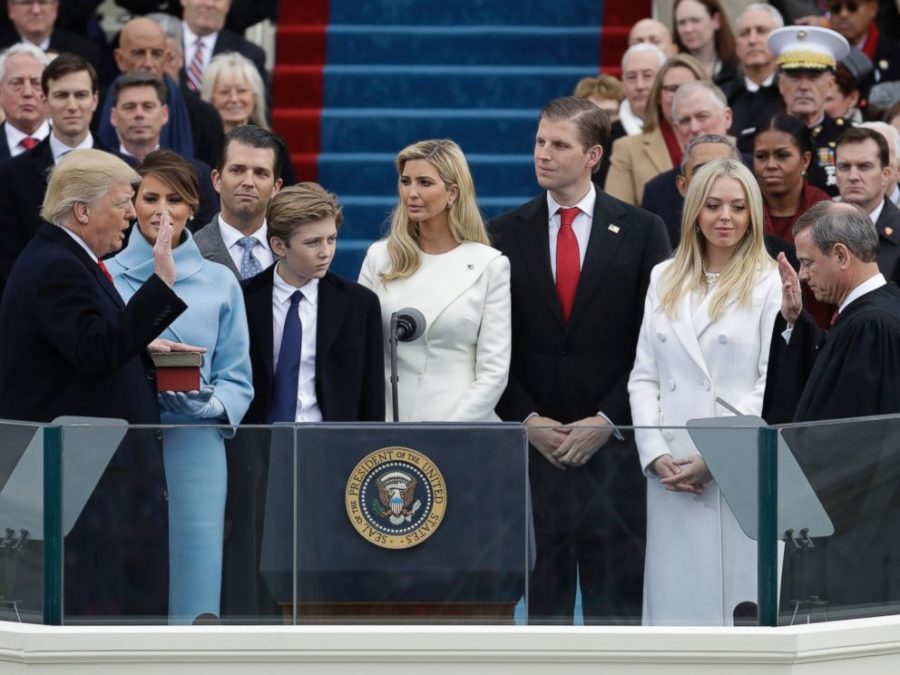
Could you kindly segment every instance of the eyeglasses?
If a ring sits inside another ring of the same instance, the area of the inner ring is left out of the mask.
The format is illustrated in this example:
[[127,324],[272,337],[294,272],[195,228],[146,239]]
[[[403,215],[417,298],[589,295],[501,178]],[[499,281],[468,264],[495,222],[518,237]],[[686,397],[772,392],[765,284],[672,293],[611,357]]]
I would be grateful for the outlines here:
[[861,4],[856,0],[848,0],[841,2],[831,2],[828,6],[831,14],[840,14],[842,7],[847,9],[848,12],[853,13],[857,12]]

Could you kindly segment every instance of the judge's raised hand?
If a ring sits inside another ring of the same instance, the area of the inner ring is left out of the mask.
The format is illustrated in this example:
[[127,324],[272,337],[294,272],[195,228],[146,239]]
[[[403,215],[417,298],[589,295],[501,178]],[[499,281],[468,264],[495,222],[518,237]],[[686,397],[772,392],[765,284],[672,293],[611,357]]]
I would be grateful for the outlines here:
[[802,297],[799,277],[797,273],[788,261],[784,253],[780,252],[777,257],[778,269],[781,277],[782,287],[782,305],[781,312],[784,319],[791,325],[796,323],[802,311]]
[[705,462],[699,454],[690,457],[674,460],[674,464],[678,467],[679,471],[677,474],[661,479],[661,483],[671,490],[689,492],[695,494],[704,494],[704,484],[713,479]]
[[601,447],[606,444],[614,429],[612,425],[603,417],[598,415],[573,422],[565,427],[568,431],[566,438],[554,454],[561,464],[576,467],[584,465],[597,451]]
[[176,269],[172,249],[173,228],[170,215],[165,211],[161,217],[159,230],[153,247],[154,271],[168,287],[172,287],[176,277]]
[[559,446],[566,438],[562,424],[556,420],[538,415],[534,415],[525,421],[529,443],[534,446],[551,465],[561,470],[566,468],[556,459],[555,454]]

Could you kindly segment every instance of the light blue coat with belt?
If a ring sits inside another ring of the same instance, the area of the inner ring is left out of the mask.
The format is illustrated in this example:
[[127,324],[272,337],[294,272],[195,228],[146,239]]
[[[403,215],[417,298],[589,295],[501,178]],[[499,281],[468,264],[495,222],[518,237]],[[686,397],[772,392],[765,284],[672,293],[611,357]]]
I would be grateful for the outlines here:
[[[234,432],[214,424],[240,424],[253,396],[248,330],[241,288],[233,274],[224,266],[204,259],[189,233],[185,229],[185,240],[173,250],[177,273],[173,289],[189,307],[160,337],[206,348],[201,373],[201,386],[213,386],[214,394],[225,406],[225,419],[207,420],[162,412],[162,424],[206,425],[198,428],[173,428],[163,430],[164,459],[169,500],[170,554],[169,615],[171,623],[189,623],[200,613],[219,614],[222,558],[224,511],[227,481],[224,438]],[[136,227],[132,231],[127,247],[107,263],[116,287],[126,302],[154,272],[152,247]]]

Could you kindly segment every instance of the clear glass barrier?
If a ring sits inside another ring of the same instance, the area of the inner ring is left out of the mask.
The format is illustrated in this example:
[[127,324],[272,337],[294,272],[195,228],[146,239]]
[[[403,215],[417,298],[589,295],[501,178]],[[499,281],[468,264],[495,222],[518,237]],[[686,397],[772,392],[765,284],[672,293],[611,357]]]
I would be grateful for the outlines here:
[[[454,623],[716,625],[785,624],[897,613],[900,593],[900,416],[760,429],[760,419],[726,417],[690,422],[686,428],[620,429],[611,437],[592,426],[538,429],[512,424],[329,424],[265,427],[127,427],[116,421],[68,421],[56,432],[62,446],[58,528],[64,537],[63,563],[58,574],[44,576],[45,499],[43,484],[55,471],[43,461],[54,428],[3,422],[0,432],[0,619],[54,623],[47,611],[61,592],[64,623],[238,623]],[[764,438],[771,439],[772,457],[766,459]],[[45,582],[58,594],[45,596]]]
[[[744,448],[751,450],[754,471],[757,436],[756,427],[731,428],[715,420],[699,443],[687,428],[670,427],[647,429],[619,428],[615,436],[593,427],[529,427],[531,476],[536,542],[535,563],[530,579],[529,623],[684,626],[689,625],[755,625],[757,618],[757,543],[744,532],[734,511],[747,508],[748,496],[740,490],[725,493],[714,477],[721,471],[734,484],[728,455],[744,455]],[[726,453],[716,459],[716,472],[710,472],[713,458],[704,465],[698,445],[709,445]],[[737,486],[755,491],[753,479],[747,475]],[[685,479],[663,483],[661,478],[677,472]]]
[[[786,547],[781,593],[780,620],[783,625],[900,613],[900,416],[886,416],[787,426],[780,430],[786,446],[802,470],[828,517],[829,528],[802,532],[809,522],[798,522]],[[784,509],[784,499],[780,493],[779,509]]]
[[43,623],[44,575],[43,550],[44,515],[43,500],[44,435],[41,425],[10,422],[1,422],[0,427],[0,620],[16,622]]

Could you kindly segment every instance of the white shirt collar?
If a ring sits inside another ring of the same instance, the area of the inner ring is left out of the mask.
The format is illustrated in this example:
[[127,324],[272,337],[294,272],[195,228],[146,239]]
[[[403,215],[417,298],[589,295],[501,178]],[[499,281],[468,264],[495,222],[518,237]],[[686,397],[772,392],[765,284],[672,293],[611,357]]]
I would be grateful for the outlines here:
[[58,163],[61,157],[65,154],[73,150],[84,149],[91,149],[94,147],[92,133],[88,130],[87,134],[84,140],[75,147],[70,147],[58,138],[52,132],[49,136],[49,142],[54,162],[54,164]]
[[60,229],[69,235],[78,245],[82,247],[95,263],[99,260],[96,255],[82,238],[72,230],[64,226],[60,226]]
[[[120,143],[119,150],[120,154],[142,161],[142,160],[127,150],[124,145]],[[151,152],[156,150],[160,148],[160,146],[158,143],[151,151]]]
[[[589,182],[589,190],[581,200],[572,206],[578,208],[593,221],[594,208],[596,199],[596,192],[593,181]],[[556,202],[549,191],[547,193],[547,200],[549,217],[552,219],[559,209],[567,207]]]
[[219,32],[212,33],[202,36],[198,36],[191,30],[186,22],[182,20],[183,40],[183,45],[185,56],[185,63],[189,64],[192,60],[197,40],[202,39],[204,43],[204,61],[207,61],[206,54],[211,55],[217,40]]
[[773,84],[775,76],[775,71],[769,77],[765,79],[761,85],[757,84],[744,75],[745,87],[749,93],[756,93],[762,88],[768,88]]
[[4,126],[6,134],[8,145],[12,153],[15,155],[17,149],[23,139],[30,136],[40,141],[44,140],[50,133],[50,127],[48,121],[44,121],[33,134],[27,134],[15,127],[8,121]]
[[644,122],[632,110],[630,103],[627,99],[623,99],[620,105],[619,112],[619,119],[627,135],[636,135],[642,132]]
[[877,223],[878,219],[883,211],[885,203],[884,199],[880,200],[878,205],[873,211],[868,214],[873,224]]
[[[218,221],[222,238],[226,248],[231,249],[241,239],[246,235],[226,222],[220,213],[218,217]],[[262,225],[254,232],[249,235],[256,238],[266,250],[270,250],[267,235],[267,222],[264,220]]]
[[848,305],[865,294],[878,289],[886,284],[884,277],[880,272],[859,285],[851,291],[839,307],[839,313],[843,313]]
[[273,273],[273,298],[275,302],[283,304],[289,302],[292,295],[295,291],[300,290],[304,297],[314,307],[317,303],[319,278],[311,278],[306,284],[299,288],[293,286],[289,284],[282,278],[278,272],[278,267],[281,263],[279,260]]

